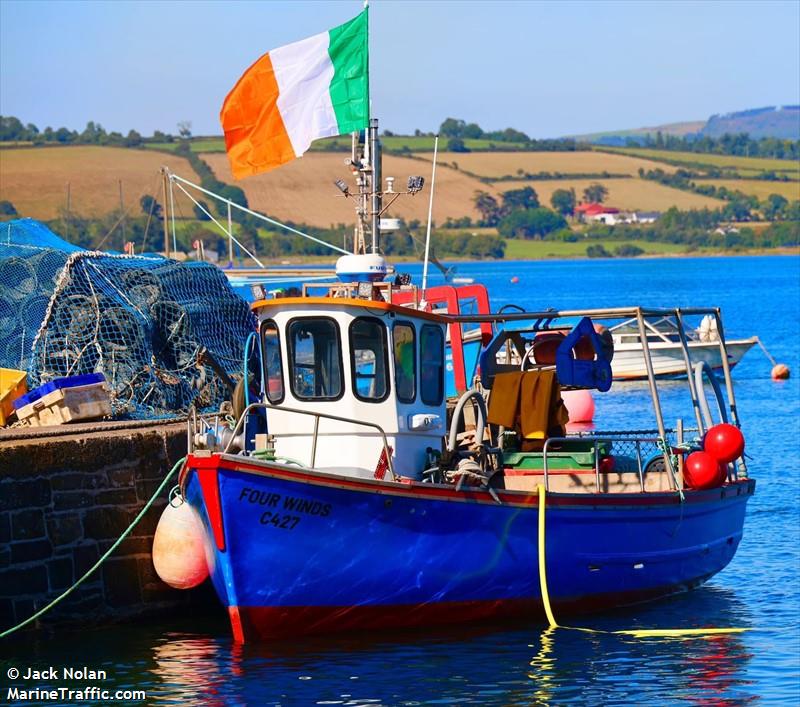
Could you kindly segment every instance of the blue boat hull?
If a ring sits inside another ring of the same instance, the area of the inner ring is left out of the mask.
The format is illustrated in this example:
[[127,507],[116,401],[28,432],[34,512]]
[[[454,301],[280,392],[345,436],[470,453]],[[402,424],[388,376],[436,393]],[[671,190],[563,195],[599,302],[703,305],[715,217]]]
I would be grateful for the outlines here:
[[[499,504],[486,492],[428,484],[400,484],[327,475],[271,463],[214,454],[189,458],[183,484],[186,500],[199,511],[207,530],[209,566],[215,590],[229,610],[234,636],[239,641],[319,632],[452,623],[541,611],[537,548],[537,496],[517,491],[499,491]],[[725,567],[734,555],[742,535],[746,501],[754,491],[755,481],[743,480],[709,491],[689,491],[683,504],[675,493],[615,494],[548,494],[546,510],[546,558],[550,597],[558,612],[590,610],[654,598],[695,586]]]

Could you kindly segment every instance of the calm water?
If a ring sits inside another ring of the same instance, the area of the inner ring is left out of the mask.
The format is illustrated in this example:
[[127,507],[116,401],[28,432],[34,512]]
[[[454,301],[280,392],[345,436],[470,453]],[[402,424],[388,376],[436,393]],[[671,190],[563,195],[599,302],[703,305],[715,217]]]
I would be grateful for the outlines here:
[[[732,564],[703,588],[656,604],[582,619],[581,624],[608,629],[643,627],[738,626],[752,628],[748,633],[704,639],[638,639],[546,629],[538,622],[508,626],[471,626],[447,631],[318,639],[277,645],[235,647],[222,614],[20,641],[0,654],[0,701],[6,701],[6,671],[11,665],[84,665],[109,672],[105,689],[147,689],[149,702],[228,705],[376,704],[397,705],[430,704],[681,704],[800,703],[800,257],[740,257],[649,260],[460,264],[459,275],[477,277],[488,284],[495,306],[511,301],[529,308],[629,305],[721,305],[728,338],[758,334],[776,358],[791,367],[794,378],[778,384],[769,379],[770,364],[758,349],[752,350],[736,370],[737,396],[748,449],[750,474],[758,480],[756,494],[749,504],[744,539]],[[647,398],[643,384],[626,384],[597,399],[597,418],[619,420],[627,407]],[[676,414],[686,391],[676,383],[666,387],[663,403]],[[401,267],[418,275],[419,267]]]

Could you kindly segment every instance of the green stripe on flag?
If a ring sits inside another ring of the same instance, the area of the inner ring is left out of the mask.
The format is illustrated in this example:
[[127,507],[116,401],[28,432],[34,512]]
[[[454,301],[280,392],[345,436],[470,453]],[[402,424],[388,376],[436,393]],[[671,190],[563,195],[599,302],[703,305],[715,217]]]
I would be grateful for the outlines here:
[[350,21],[331,30],[328,52],[334,68],[334,74],[329,89],[340,135],[368,127],[369,113],[368,40],[368,9],[366,9]]

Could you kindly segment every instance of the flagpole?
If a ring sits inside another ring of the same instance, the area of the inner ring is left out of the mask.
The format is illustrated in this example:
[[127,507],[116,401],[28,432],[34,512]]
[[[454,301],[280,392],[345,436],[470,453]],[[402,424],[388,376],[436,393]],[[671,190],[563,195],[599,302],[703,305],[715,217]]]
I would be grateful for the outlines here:
[[422,288],[423,298],[427,285],[427,280],[429,260],[429,255],[431,235],[431,228],[432,210],[434,194],[435,179],[439,136],[436,134],[435,139],[430,194],[425,249],[422,283]]

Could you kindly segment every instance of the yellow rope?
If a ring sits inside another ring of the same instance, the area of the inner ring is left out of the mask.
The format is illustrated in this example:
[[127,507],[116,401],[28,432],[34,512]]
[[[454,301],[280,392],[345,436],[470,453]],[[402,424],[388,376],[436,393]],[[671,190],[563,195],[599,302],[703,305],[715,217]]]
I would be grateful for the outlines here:
[[538,554],[539,576],[541,595],[545,612],[550,628],[561,628],[597,634],[629,635],[637,638],[658,637],[706,636],[724,634],[739,633],[749,630],[744,628],[647,629],[608,631],[586,628],[561,626],[557,623],[551,607],[546,577],[545,528],[546,491],[543,485],[539,484],[537,488],[538,496]]

